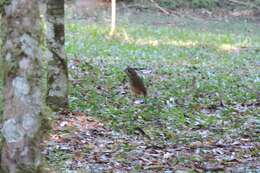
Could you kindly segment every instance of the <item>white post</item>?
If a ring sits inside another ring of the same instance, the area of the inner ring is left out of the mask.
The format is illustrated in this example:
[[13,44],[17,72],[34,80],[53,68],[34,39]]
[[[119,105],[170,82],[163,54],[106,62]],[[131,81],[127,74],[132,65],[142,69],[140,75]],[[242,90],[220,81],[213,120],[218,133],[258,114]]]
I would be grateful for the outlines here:
[[110,35],[113,35],[115,31],[116,25],[116,0],[112,0],[111,3],[111,28]]

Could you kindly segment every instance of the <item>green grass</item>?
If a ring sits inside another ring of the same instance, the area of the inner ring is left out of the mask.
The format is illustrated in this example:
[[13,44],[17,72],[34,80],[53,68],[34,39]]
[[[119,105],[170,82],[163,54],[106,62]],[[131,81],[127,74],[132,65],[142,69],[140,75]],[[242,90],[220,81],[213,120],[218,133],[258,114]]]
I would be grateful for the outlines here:
[[[246,120],[259,114],[259,109],[254,107],[243,111],[235,109],[239,105],[247,105],[257,102],[257,92],[259,88],[260,35],[255,24],[242,21],[235,21],[228,23],[214,21],[201,23],[188,21],[183,25],[173,27],[150,25],[142,25],[123,21],[118,28],[117,35],[113,38],[108,37],[109,30],[108,25],[102,24],[86,23],[79,21],[67,24],[66,30],[66,51],[71,59],[76,57],[81,60],[80,71],[73,70],[69,73],[73,77],[81,80],[81,84],[76,84],[71,87],[71,109],[87,112],[89,115],[98,117],[106,122],[111,127],[118,130],[122,130],[128,133],[133,133],[136,127],[141,127],[148,134],[157,139],[183,142],[187,139],[185,135],[192,141],[202,137],[201,135],[185,134],[185,129],[195,128],[224,129],[220,132],[212,132],[212,138],[229,134],[231,130],[235,131],[234,136],[247,131],[240,128]],[[133,103],[134,98],[126,88],[126,76],[123,71],[128,65],[146,69],[150,73],[141,73],[148,88],[148,97],[145,105],[137,105]],[[127,91],[126,96],[120,93]],[[221,106],[222,101],[226,107]],[[79,77],[79,73],[84,74]]]

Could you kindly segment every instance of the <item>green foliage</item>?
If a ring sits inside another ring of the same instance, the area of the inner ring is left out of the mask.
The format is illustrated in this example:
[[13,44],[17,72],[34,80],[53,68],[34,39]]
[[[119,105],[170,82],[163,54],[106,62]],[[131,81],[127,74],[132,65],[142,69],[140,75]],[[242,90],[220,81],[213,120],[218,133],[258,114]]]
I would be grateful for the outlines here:
[[160,3],[158,4],[165,8],[175,9],[176,8],[184,7],[201,8],[211,8],[216,6],[217,4],[217,0],[161,0],[157,2]]
[[193,6],[191,7],[198,8],[211,8],[215,6],[216,6],[216,4],[217,0],[192,0],[191,5]]
[[235,9],[233,8],[240,9],[259,9],[260,7],[260,2],[259,0],[243,1],[237,1],[219,0],[157,0],[157,3],[162,7],[168,9],[187,8],[203,8],[210,9],[218,7],[224,8]]
[[5,5],[9,5],[11,1],[12,0],[0,0],[0,16],[4,14],[4,7]]

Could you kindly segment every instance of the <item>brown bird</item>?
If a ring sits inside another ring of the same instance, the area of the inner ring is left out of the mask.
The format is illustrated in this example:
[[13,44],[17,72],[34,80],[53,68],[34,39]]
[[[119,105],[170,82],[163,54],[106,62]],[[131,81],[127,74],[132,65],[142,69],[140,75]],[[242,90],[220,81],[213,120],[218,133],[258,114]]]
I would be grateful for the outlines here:
[[137,73],[134,68],[128,67],[123,71],[128,75],[129,79],[130,87],[132,91],[135,95],[140,95],[147,96],[147,91],[146,87],[145,87],[142,79]]

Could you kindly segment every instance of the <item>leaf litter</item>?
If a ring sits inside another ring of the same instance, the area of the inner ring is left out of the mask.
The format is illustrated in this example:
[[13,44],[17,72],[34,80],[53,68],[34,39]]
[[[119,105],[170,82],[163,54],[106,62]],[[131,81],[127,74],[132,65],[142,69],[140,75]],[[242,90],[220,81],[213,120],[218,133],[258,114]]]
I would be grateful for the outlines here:
[[[98,120],[83,113],[79,112],[71,112],[67,111],[61,113],[53,125],[53,130],[48,141],[44,141],[46,146],[43,152],[45,155],[50,165],[63,172],[70,170],[72,172],[146,172],[186,172],[193,171],[197,172],[224,171],[236,171],[240,172],[253,171],[259,171],[260,166],[259,159],[259,152],[260,142],[253,141],[247,137],[242,137],[237,139],[233,139],[228,136],[223,136],[223,138],[217,140],[211,139],[204,139],[200,141],[195,141],[188,144],[179,144],[169,143],[159,144],[154,140],[148,139],[143,136],[125,134],[111,130]],[[65,161],[61,168],[57,168],[57,162]]]

